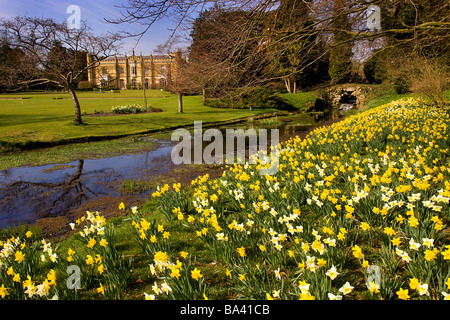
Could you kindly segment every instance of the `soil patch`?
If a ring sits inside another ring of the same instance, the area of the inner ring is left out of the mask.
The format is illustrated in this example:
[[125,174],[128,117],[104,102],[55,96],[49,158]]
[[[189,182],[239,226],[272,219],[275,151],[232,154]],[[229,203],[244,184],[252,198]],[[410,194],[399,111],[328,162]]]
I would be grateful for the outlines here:
[[[101,212],[108,220],[113,217],[126,215],[128,213],[120,210],[118,205],[122,202],[129,208],[135,206],[139,207],[145,204],[150,197],[148,193],[142,194],[132,194],[122,193],[118,196],[104,196],[88,200],[75,210],[70,211],[68,214],[62,216],[48,217],[38,219],[34,225],[39,226],[46,237],[53,239],[65,239],[73,233],[68,223],[74,222],[78,218],[85,215],[86,211],[96,212],[95,211]],[[202,175],[209,174],[212,179],[220,177],[225,169],[225,166],[205,165],[180,165],[175,169],[160,175],[150,181],[149,184],[153,186],[176,183],[181,183],[182,187],[189,186],[193,180]],[[135,177],[136,180],[141,179],[146,180],[144,173],[141,177]],[[119,184],[117,181],[112,183],[119,189]]]

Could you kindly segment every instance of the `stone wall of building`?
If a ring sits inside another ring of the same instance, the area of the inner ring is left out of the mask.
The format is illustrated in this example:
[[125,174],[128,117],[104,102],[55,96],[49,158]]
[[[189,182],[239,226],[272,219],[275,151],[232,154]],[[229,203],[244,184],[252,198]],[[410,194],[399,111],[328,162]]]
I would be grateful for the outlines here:
[[[154,88],[162,88],[168,86],[171,82],[176,81],[174,77],[177,73],[177,68],[182,54],[178,52],[173,54],[159,55],[152,55],[144,56],[141,54],[137,56],[134,53],[130,56],[118,56],[110,57],[102,61],[99,66],[88,71],[88,79],[90,86],[106,87],[111,87],[119,89],[131,89]],[[87,57],[89,63],[91,56]]]

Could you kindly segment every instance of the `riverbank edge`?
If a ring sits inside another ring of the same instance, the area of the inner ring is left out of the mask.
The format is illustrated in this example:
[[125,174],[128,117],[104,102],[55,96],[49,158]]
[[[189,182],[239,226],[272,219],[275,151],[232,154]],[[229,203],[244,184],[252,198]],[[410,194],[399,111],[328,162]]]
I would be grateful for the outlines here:
[[[25,151],[29,151],[49,148],[59,146],[80,143],[94,142],[117,139],[161,132],[166,132],[180,128],[191,129],[195,125],[188,124],[184,125],[169,126],[163,129],[153,129],[124,134],[112,135],[85,136],[77,138],[73,138],[49,141],[31,141],[16,143],[8,143],[8,146],[17,149],[14,151],[0,152],[0,157],[3,155],[10,155]],[[221,125],[219,126],[234,124],[244,122],[250,120],[259,120],[276,116],[277,115],[286,115],[300,112],[302,111],[275,111],[270,113],[266,112],[259,114],[238,118],[232,120],[218,121],[209,121],[203,122],[202,126],[205,128],[209,128],[214,126]]]
[[[146,206],[152,207],[152,199],[144,194],[123,193],[113,201],[110,196],[101,197],[95,200],[95,203],[101,203],[109,208],[105,210],[98,210],[99,208],[89,206],[90,201],[82,205],[78,209],[70,211],[68,215],[41,218],[32,223],[26,223],[9,228],[0,228],[0,236],[3,232],[14,233],[23,233],[30,229],[42,233],[42,236],[56,242],[62,242],[70,237],[73,233],[69,227],[70,219],[83,216],[86,210],[91,211],[99,211],[103,213],[107,219],[119,218],[126,219],[129,214],[118,209],[118,204],[122,202],[126,203],[128,207],[135,205],[139,207]],[[219,177],[226,169],[226,165],[210,165],[203,164],[199,165],[181,165],[173,172],[165,173],[153,178],[152,185],[170,182],[171,178],[180,171],[185,180],[182,188],[186,190],[190,187],[190,182],[200,176],[208,174],[212,177]],[[293,138],[298,137],[303,139],[309,134],[317,128],[330,126],[337,122],[344,120],[345,116],[337,118],[320,121],[308,128],[298,132],[280,137],[279,144],[283,143]],[[186,126],[187,129],[195,127],[192,126]],[[234,121],[236,124],[240,121]],[[153,212],[144,212],[150,214]],[[268,116],[273,117],[274,115]]]

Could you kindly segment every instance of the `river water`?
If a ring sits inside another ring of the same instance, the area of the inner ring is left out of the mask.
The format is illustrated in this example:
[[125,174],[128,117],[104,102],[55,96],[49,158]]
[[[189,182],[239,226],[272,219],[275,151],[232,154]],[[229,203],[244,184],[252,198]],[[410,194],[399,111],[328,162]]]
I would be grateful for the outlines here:
[[[68,163],[39,166],[30,166],[18,167],[0,171],[0,228],[8,228],[27,223],[31,224],[42,218],[48,218],[66,215],[88,201],[96,198],[120,196],[120,188],[124,180],[136,180],[141,179],[148,180],[171,171],[178,167],[172,162],[171,153],[173,148],[178,142],[150,138],[155,144],[155,149],[138,154],[123,155],[98,159],[82,159]],[[291,136],[300,132],[304,132],[311,126],[295,123],[283,123],[282,125],[270,126],[279,130],[280,140],[284,137]],[[149,190],[141,195],[148,198],[153,190]],[[221,127],[220,131],[225,132],[226,127]],[[204,142],[203,147],[204,148],[209,142]]]
[[170,155],[172,149],[173,141],[155,140],[157,145],[154,150],[139,154],[125,155],[92,160],[86,160],[82,159],[61,165],[55,164],[40,166],[26,166],[0,171],[0,228],[15,226],[25,223],[33,223],[39,218],[63,215],[70,211],[75,209],[87,200],[104,196],[112,196],[119,195],[121,182],[129,179],[140,178],[144,176],[150,177],[168,172],[174,168]]

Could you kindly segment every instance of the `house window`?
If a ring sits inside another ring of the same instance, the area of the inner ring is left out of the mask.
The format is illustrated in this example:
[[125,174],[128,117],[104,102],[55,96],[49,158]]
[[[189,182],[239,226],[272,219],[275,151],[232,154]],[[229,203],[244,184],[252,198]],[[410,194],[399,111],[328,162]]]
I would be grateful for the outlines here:
[[119,67],[119,72],[120,74],[124,74],[124,67],[122,66]]
[[136,71],[136,61],[133,61],[131,64],[131,74],[132,76],[136,76],[137,72]]
[[107,68],[106,67],[102,67],[102,74],[105,75],[107,74]]
[[166,73],[166,67],[167,66],[163,65],[161,67],[161,72],[164,76]]

